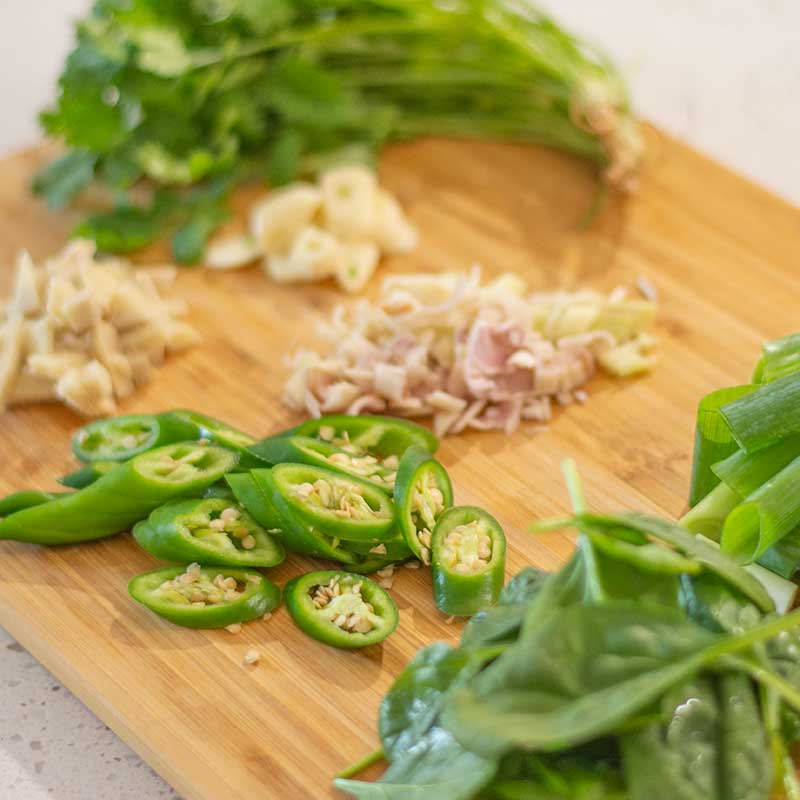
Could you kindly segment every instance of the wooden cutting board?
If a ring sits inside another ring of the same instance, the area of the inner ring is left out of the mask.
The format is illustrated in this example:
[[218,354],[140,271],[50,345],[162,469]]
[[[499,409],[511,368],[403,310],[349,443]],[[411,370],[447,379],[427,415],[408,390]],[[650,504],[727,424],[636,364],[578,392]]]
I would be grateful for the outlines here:
[[[490,276],[511,269],[525,275],[534,287],[612,287],[645,275],[660,292],[663,364],[650,377],[629,381],[594,380],[589,404],[565,408],[546,433],[468,434],[445,441],[439,455],[453,478],[457,502],[484,505],[502,521],[509,539],[509,575],[529,562],[549,569],[559,563],[572,546],[568,535],[531,536],[524,531],[533,519],[566,511],[567,502],[558,466],[566,455],[577,458],[591,504],[598,509],[634,508],[678,515],[687,493],[695,404],[709,390],[746,379],[761,341],[798,329],[800,306],[800,212],[674,141],[650,130],[651,158],[639,193],[627,201],[614,200],[588,228],[581,224],[597,193],[588,167],[565,156],[530,147],[429,141],[395,147],[383,158],[383,179],[397,193],[423,233],[417,253],[391,262],[385,269],[463,269],[480,262]],[[434,609],[428,571],[400,569],[392,592],[402,613],[399,630],[382,646],[355,653],[335,652],[302,635],[282,608],[267,622],[249,623],[240,635],[184,630],[163,622],[127,598],[128,578],[156,564],[125,534],[101,542],[51,550],[12,543],[0,543],[0,623],[188,799],[327,798],[332,774],[376,746],[376,716],[380,697],[417,648],[436,639],[455,640],[460,630]],[[297,421],[280,405],[284,353],[313,340],[313,324],[339,297],[330,287],[276,288],[256,268],[223,274],[198,269],[181,272],[177,288],[193,305],[193,320],[204,334],[205,344],[168,362],[155,381],[124,404],[123,412],[150,412],[177,406],[191,406],[261,436]],[[0,416],[0,493],[28,487],[55,488],[53,477],[70,469],[69,434],[81,421],[65,408],[40,406]],[[27,193],[28,180],[44,153],[39,149],[0,163],[0,263],[7,265],[23,245],[39,258],[59,248],[75,219],[49,213]],[[318,565],[293,556],[271,575],[278,583]],[[258,667],[244,667],[243,655],[254,646],[264,655]],[[10,267],[1,274],[7,289]]]

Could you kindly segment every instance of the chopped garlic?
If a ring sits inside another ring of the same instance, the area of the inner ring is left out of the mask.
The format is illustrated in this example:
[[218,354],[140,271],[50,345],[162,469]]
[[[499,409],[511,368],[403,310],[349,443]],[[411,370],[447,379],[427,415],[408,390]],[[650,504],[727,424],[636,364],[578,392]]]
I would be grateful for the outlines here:
[[362,290],[371,278],[377,266],[380,256],[380,252],[377,245],[372,242],[358,242],[341,244],[339,259],[335,274],[337,282],[344,291],[352,293]]
[[321,175],[320,184],[322,195],[322,212],[325,226],[336,235],[345,240],[362,240],[370,236],[375,224],[377,197],[377,180],[374,173],[364,166],[349,165],[330,169]]
[[17,260],[13,293],[5,308],[6,321],[0,332],[0,403],[25,403],[59,399],[87,416],[111,414],[116,410],[116,400],[126,396],[151,376],[152,367],[163,362],[166,352],[176,352],[195,344],[199,338],[195,329],[179,317],[186,313],[185,303],[164,300],[161,293],[175,281],[176,267],[164,266],[138,269],[122,258],[95,259],[94,244],[77,239],[38,268],[25,252]]
[[257,259],[261,252],[261,248],[251,236],[240,234],[240,235],[220,237],[211,241],[207,247],[204,256],[204,265],[214,269],[234,269],[248,265]]
[[250,216],[250,230],[252,237],[263,253],[285,252],[301,229],[311,223],[320,206],[321,194],[317,188],[309,184],[296,183],[271,193],[252,209]]
[[[305,183],[295,183],[269,194],[254,206],[250,214],[250,236],[228,236],[212,241],[206,250],[205,261],[212,268],[226,269],[246,265],[260,255],[265,273],[277,283],[321,281],[333,276],[342,290],[353,292],[362,290],[373,275],[382,253],[402,253],[413,249],[417,242],[417,232],[405,216],[399,202],[388,192],[379,188],[376,175],[365,166],[337,166],[321,174],[318,187]],[[116,306],[123,306],[121,299]]]

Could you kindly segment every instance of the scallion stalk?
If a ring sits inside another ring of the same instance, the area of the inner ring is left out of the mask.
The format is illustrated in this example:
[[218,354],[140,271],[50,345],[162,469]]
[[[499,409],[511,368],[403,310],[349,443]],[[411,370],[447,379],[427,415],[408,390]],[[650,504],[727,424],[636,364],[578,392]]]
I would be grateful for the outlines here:
[[722,549],[745,564],[755,561],[774,545],[800,525],[800,458],[797,458],[771,479],[762,485],[729,513],[723,527],[721,541]]
[[762,347],[762,356],[756,368],[755,374],[759,377],[759,383],[770,383],[793,373],[800,371],[800,331],[787,336],[764,343]]
[[694,451],[689,500],[689,506],[694,507],[718,485],[720,480],[712,470],[713,465],[729,456],[737,450],[737,445],[727,423],[720,413],[721,407],[747,395],[754,391],[757,387],[750,385],[744,385],[717,390],[703,397],[698,407],[695,434]]
[[800,434],[800,373],[789,375],[762,386],[755,391],[734,399],[720,408],[719,412],[727,423],[734,438],[743,449],[750,453],[767,447],[785,438]]
[[712,470],[719,479],[742,497],[746,498],[757,490],[761,486],[776,475],[800,455],[800,436],[794,436],[779,441],[769,447],[750,453],[743,450],[738,450],[728,457],[712,466]]
[[730,513],[742,502],[742,498],[724,483],[720,483],[712,490],[686,514],[679,520],[679,524],[696,534],[700,534],[714,541],[719,541],[725,521]]

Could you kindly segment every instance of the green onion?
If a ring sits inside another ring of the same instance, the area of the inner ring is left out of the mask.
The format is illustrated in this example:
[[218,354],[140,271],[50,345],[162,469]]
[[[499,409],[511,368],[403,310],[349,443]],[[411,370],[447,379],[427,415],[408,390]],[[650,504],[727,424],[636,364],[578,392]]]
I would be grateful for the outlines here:
[[720,408],[720,412],[729,426],[734,438],[745,451],[754,452],[769,446],[780,440],[800,433],[800,374],[791,374],[759,388],[754,392],[733,400]]
[[730,513],[735,508],[742,502],[742,497],[732,490],[725,483],[720,483],[686,514],[679,520],[679,524],[696,534],[700,534],[715,541],[719,541],[725,521]]
[[758,560],[759,565],[786,579],[791,579],[797,572],[800,565],[800,528],[796,528],[765,552]]
[[758,377],[760,383],[770,383],[793,373],[800,371],[800,332],[764,343],[762,347],[762,356],[757,365],[754,375]]
[[794,436],[777,442],[769,447],[750,453],[739,450],[720,462],[713,465],[712,470],[719,479],[742,497],[747,497],[782,470],[800,455],[800,436]]
[[795,459],[777,475],[761,486],[742,503],[731,511],[724,523],[721,540],[723,550],[744,563],[749,563],[757,559],[800,524],[800,457]]
[[712,470],[712,466],[735,452],[737,447],[727,423],[720,414],[721,407],[754,391],[757,387],[750,385],[745,385],[721,389],[706,395],[701,401],[698,407],[696,424],[693,462],[689,501],[689,506],[693,507],[718,485],[720,480]]

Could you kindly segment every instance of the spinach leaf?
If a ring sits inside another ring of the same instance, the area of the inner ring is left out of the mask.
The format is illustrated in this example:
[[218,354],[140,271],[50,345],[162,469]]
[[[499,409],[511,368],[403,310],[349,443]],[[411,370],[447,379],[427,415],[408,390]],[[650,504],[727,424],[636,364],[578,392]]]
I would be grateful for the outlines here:
[[436,643],[421,650],[409,664],[394,683],[382,701],[379,714],[379,732],[387,760],[393,761],[418,742],[433,724],[439,713],[446,691],[459,679],[463,680],[465,674],[471,674],[469,651],[456,649],[445,643]]
[[445,704],[442,722],[466,748],[485,755],[498,755],[517,747],[530,749],[553,750],[576,745],[610,732],[636,712],[654,702],[664,691],[696,674],[704,664],[705,652],[721,639],[689,621],[677,610],[624,601],[614,601],[594,606],[574,606],[553,611],[529,638],[520,640],[474,680],[469,688],[455,689]]
[[768,612],[776,610],[774,604],[761,583],[722,551],[709,544],[682,527],[668,521],[638,513],[625,513],[617,515],[604,515],[584,514],[577,518],[576,523],[579,527],[583,523],[609,529],[628,527],[668,544],[703,564],[707,569],[714,572],[753,601],[763,611]]
[[498,766],[495,760],[481,757],[462,748],[450,733],[439,727],[434,727],[420,740],[394,761],[378,783],[370,783],[341,779],[333,781],[336,787],[361,800],[471,800],[490,782]]
[[732,800],[732,796],[722,794],[719,782],[720,770],[720,710],[713,681],[709,678],[701,678],[670,690],[661,699],[660,706],[665,721],[622,736],[620,740],[627,784],[632,800]]
[[681,580],[681,605],[691,619],[709,630],[719,633],[739,633],[754,627],[762,618],[761,612],[745,595],[738,591],[716,574],[707,572],[697,576],[684,575]]
[[498,600],[498,604],[505,605],[525,604],[530,602],[538,593],[546,580],[550,577],[551,573],[532,567],[526,567],[508,581],[501,591]]
[[492,643],[515,641],[528,608],[551,575],[550,574],[528,566],[506,584],[500,594],[497,605],[479,612],[473,616],[467,624],[462,634],[461,643],[462,647],[476,647]]
[[516,753],[504,758],[500,763],[497,775],[490,788],[480,796],[480,800],[629,800],[629,796],[617,765],[604,758],[576,752],[561,756],[543,756],[538,754]]
[[724,800],[762,800],[769,796],[773,781],[773,765],[771,753],[752,683],[745,675],[738,673],[723,673],[718,680],[719,705],[721,714],[720,797]]

